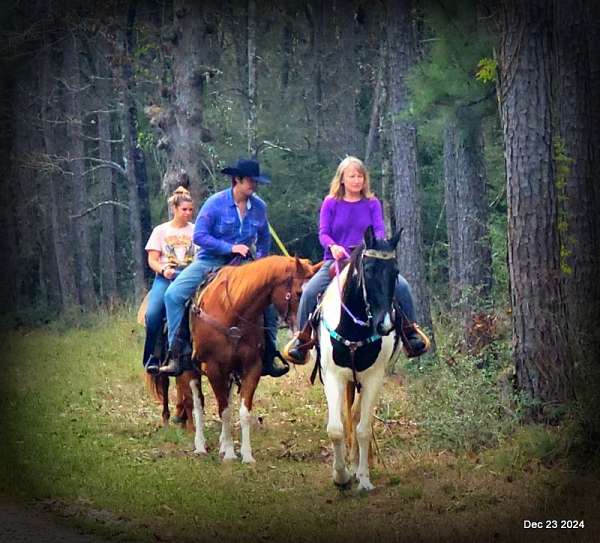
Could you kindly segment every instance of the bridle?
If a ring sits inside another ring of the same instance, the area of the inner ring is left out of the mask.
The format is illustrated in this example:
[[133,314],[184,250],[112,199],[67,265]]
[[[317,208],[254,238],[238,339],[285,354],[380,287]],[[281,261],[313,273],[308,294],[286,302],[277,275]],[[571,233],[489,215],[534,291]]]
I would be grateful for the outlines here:
[[[373,258],[381,260],[391,260],[396,258],[395,251],[384,251],[380,250],[363,248],[357,259],[358,280],[366,310],[367,320],[363,321],[354,316],[350,310],[343,302],[342,290],[339,278],[339,264],[335,259],[336,277],[340,300],[341,307],[355,323],[361,326],[366,327],[370,326],[373,318],[367,296],[363,262],[363,258]],[[381,334],[374,334],[365,339],[357,341],[348,340],[335,331],[322,316],[322,321],[331,338],[336,340],[348,348],[350,355],[350,360],[354,383],[358,392],[361,390],[361,383],[358,381],[356,373],[355,354],[358,348],[375,342],[381,339]],[[345,250],[346,256],[349,256]]]
[[[358,281],[360,287],[362,291],[362,295],[367,317],[366,321],[357,318],[343,302],[342,291],[339,278],[340,272],[338,260],[334,261],[336,272],[336,278],[341,305],[343,309],[353,321],[354,323],[364,327],[371,326],[372,316],[370,305],[368,301],[366,289],[366,282],[364,276],[364,267],[362,264],[363,258],[373,258],[383,260],[392,260],[396,258],[395,251],[384,251],[380,250],[363,248],[360,255],[358,256],[356,268],[359,276]],[[345,256],[350,258],[348,254],[344,249]]]

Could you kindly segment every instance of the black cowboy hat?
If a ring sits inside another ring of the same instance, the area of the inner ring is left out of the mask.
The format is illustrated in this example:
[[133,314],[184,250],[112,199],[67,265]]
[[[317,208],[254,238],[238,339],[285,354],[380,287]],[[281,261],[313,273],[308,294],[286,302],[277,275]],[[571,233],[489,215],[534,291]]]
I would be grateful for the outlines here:
[[234,166],[227,167],[221,170],[221,173],[228,175],[239,177],[249,177],[258,183],[263,184],[268,184],[271,182],[270,178],[264,175],[260,175],[260,169],[258,161],[251,159],[239,159]]

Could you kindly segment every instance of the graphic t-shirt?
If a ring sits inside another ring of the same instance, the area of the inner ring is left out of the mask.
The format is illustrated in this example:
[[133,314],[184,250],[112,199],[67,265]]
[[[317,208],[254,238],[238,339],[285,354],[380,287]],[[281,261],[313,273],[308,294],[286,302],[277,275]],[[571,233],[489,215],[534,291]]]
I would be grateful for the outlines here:
[[195,252],[195,247],[192,241],[194,227],[193,223],[188,223],[184,228],[176,228],[171,225],[170,222],[166,222],[154,228],[154,229],[145,247],[146,251],[151,250],[160,251],[160,262],[163,267],[168,266],[180,269],[187,267],[193,260]]

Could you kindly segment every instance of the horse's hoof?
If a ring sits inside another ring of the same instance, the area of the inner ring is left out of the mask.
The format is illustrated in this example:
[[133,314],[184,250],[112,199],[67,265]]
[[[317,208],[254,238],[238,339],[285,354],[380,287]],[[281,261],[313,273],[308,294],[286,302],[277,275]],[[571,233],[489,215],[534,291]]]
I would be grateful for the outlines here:
[[333,476],[333,481],[336,486],[341,489],[348,488],[351,482],[351,474],[347,471],[349,470],[345,470],[341,473],[335,472]]
[[237,455],[233,452],[229,453],[225,453],[222,458],[222,462],[224,463],[228,463],[233,462],[238,460],[238,459]]
[[207,455],[207,451],[206,451],[205,447],[196,447],[194,451],[193,450],[194,454],[195,454],[199,456],[203,456]]
[[243,457],[242,459],[242,463],[247,464],[254,465],[256,464],[256,460],[251,456],[247,457]]
[[375,489],[375,486],[367,479],[368,480],[363,480],[359,482],[357,489],[360,492],[370,492]]

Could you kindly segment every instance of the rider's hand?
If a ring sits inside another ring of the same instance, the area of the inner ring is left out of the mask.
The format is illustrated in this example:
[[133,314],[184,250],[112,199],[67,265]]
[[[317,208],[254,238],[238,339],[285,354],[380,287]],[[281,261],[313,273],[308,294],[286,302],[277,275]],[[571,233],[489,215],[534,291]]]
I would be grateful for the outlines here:
[[335,260],[342,260],[346,258],[347,258],[347,254],[344,248],[338,245],[334,245],[336,244],[330,246],[330,250],[332,255]]
[[165,269],[164,269],[162,273],[162,274],[166,279],[170,280],[174,278],[176,274],[176,272],[174,268],[169,267]]
[[238,254],[245,258],[248,255],[249,251],[249,247],[243,244],[237,244],[232,246],[231,252],[234,254]]

